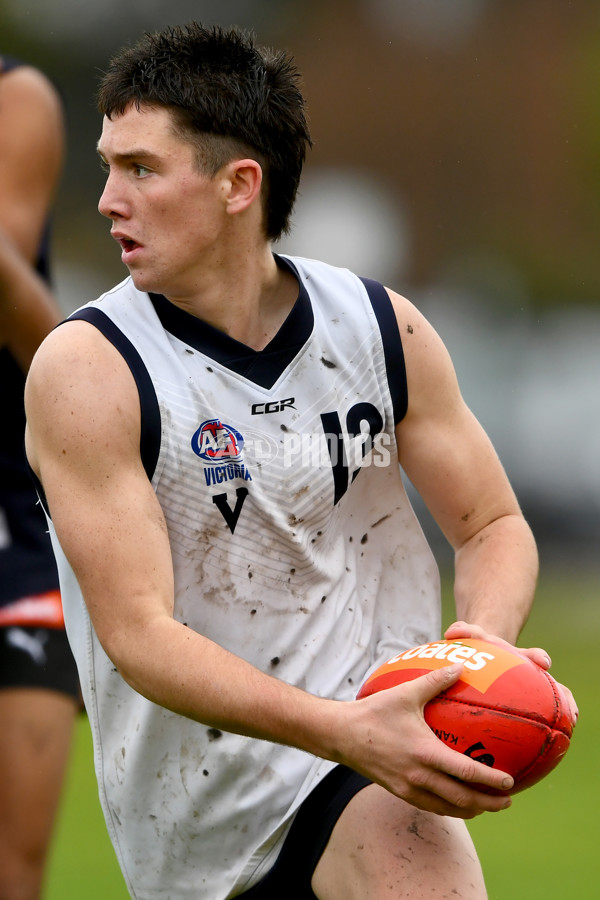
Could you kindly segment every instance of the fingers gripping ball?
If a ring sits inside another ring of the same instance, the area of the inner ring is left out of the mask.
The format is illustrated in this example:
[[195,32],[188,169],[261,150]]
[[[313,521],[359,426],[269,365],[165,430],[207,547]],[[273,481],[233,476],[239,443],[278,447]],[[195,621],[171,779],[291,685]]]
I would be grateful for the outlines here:
[[369,676],[357,695],[359,699],[425,674],[429,671],[459,662],[465,664],[460,679],[426,704],[424,712],[426,722],[438,737],[450,747],[483,763],[509,773],[516,783],[510,793],[518,792],[540,781],[558,764],[568,749],[575,722],[560,686],[547,672],[520,654],[482,640],[467,639],[459,641],[438,641],[406,650],[378,668]]

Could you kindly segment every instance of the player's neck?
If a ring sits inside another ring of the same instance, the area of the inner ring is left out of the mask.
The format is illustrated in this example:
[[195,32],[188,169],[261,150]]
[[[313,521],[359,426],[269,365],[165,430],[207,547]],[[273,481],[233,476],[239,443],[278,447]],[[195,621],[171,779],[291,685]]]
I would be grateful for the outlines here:
[[185,297],[168,296],[170,301],[255,350],[262,350],[277,333],[293,306],[298,295],[298,283],[292,272],[277,266],[269,244],[265,244],[254,252],[241,253],[239,247],[234,255],[228,255],[224,263],[204,271],[202,283],[192,295]]

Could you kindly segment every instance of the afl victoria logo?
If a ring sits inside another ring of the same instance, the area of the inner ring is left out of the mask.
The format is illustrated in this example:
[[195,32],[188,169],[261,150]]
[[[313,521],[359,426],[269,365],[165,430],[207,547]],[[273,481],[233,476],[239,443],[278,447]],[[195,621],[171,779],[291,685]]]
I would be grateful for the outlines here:
[[202,423],[192,437],[191,444],[194,453],[206,462],[219,464],[236,461],[240,459],[244,443],[244,439],[241,433],[234,428],[223,423],[218,419],[211,419]]

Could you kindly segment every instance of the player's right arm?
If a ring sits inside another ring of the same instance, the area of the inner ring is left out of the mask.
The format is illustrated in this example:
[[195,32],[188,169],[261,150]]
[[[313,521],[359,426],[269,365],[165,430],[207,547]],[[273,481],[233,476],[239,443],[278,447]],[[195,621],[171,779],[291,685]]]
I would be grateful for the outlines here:
[[416,682],[355,702],[344,703],[316,697],[268,675],[174,619],[173,570],[167,531],[162,511],[140,460],[140,410],[137,390],[129,368],[114,347],[90,324],[76,320],[62,325],[48,336],[33,361],[26,388],[28,460],[42,482],[59,541],[79,581],[98,639],[124,679],[145,697],[178,713],[217,728],[290,745],[352,767],[418,807],[467,818],[479,812],[503,808],[508,801],[470,789],[464,782],[479,781],[494,787],[502,786],[502,774],[449,749],[431,733],[422,716],[424,702],[450,684],[448,671],[433,672]]

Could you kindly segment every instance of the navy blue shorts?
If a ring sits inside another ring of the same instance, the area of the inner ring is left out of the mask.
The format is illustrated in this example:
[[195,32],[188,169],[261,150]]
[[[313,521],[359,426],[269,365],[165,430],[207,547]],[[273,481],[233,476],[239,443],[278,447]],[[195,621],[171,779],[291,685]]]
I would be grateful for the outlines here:
[[247,900],[316,900],[311,887],[312,876],[319,860],[328,842],[334,827],[344,809],[355,794],[372,782],[344,766],[337,766],[316,786],[300,807],[273,867],[259,883],[239,896]]
[[42,688],[57,691],[72,697],[79,703],[80,699],[79,682],[76,666],[64,629],[16,625],[0,626],[0,688]]

